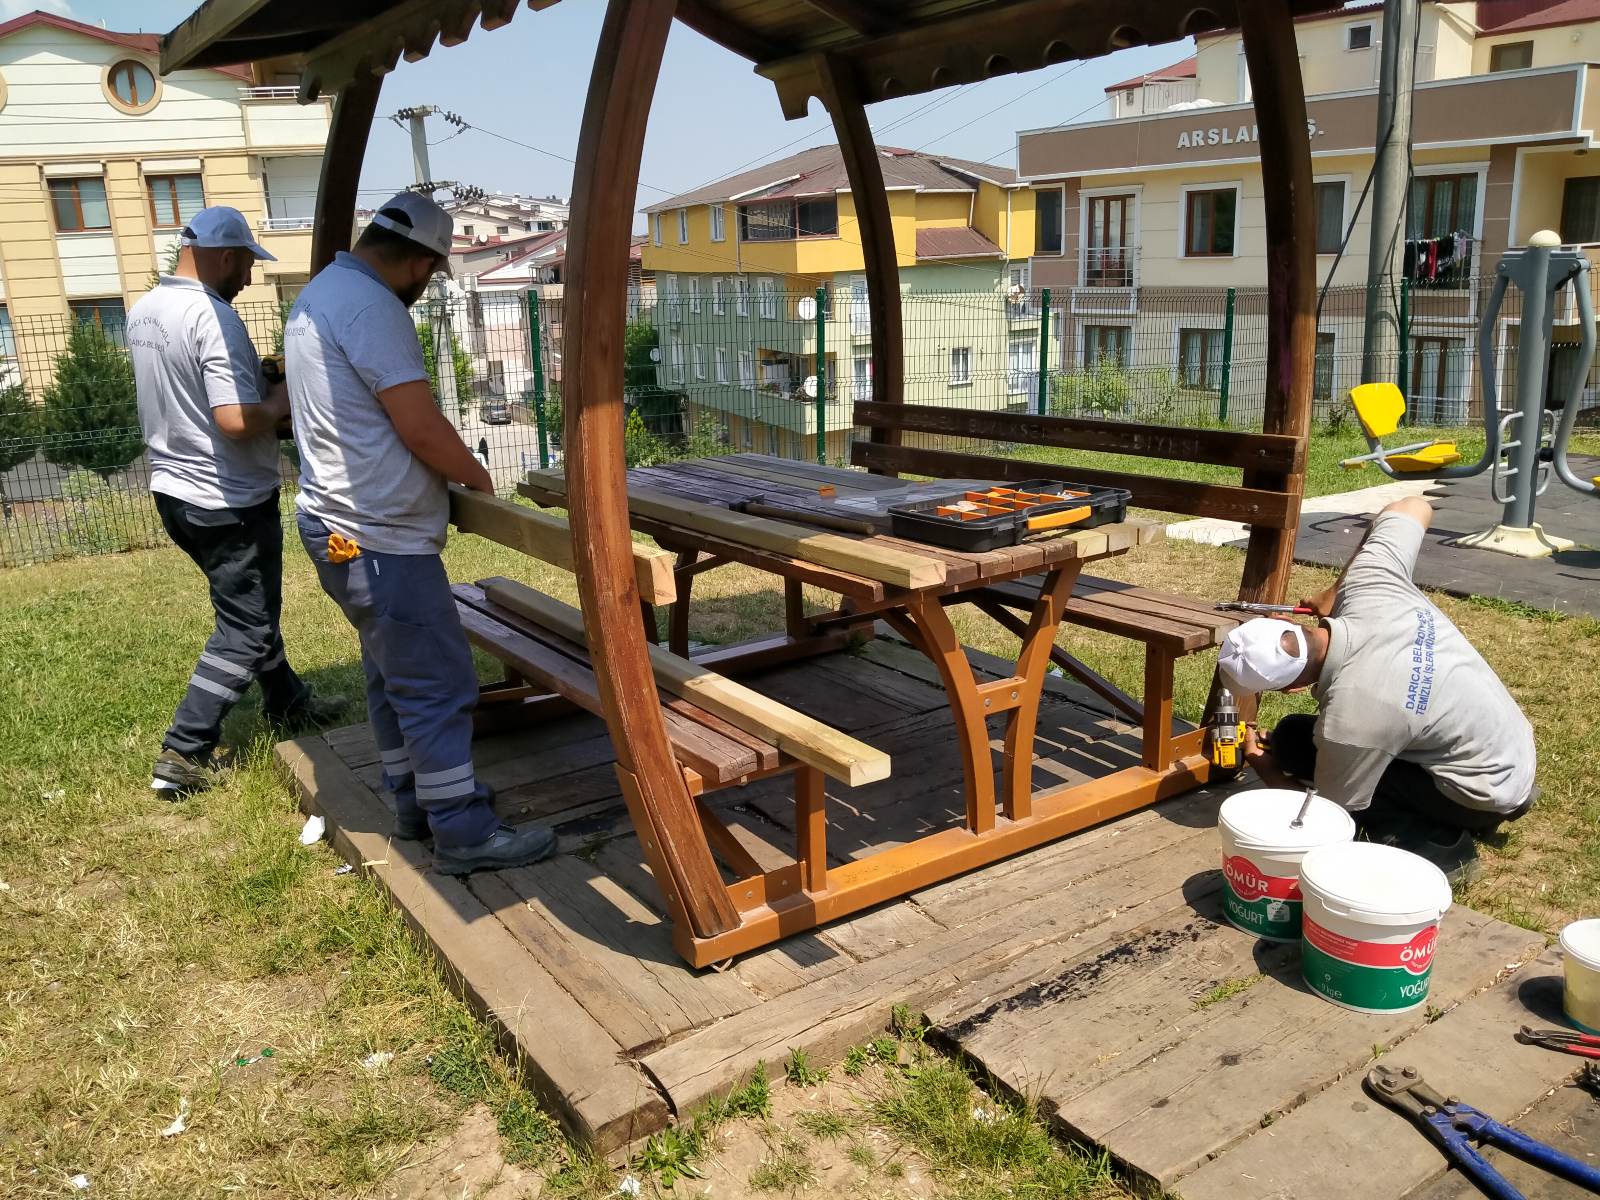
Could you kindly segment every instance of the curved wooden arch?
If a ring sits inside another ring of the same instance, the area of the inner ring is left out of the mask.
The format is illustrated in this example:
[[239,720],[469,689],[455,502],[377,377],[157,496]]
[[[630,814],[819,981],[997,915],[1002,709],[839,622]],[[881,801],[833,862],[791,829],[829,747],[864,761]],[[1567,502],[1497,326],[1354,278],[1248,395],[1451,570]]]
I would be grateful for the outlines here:
[[334,103],[326,149],[319,180],[316,212],[314,218],[310,273],[314,275],[331,262],[339,251],[349,250],[358,193],[359,179],[382,85],[382,76],[374,74],[354,80],[339,91]]

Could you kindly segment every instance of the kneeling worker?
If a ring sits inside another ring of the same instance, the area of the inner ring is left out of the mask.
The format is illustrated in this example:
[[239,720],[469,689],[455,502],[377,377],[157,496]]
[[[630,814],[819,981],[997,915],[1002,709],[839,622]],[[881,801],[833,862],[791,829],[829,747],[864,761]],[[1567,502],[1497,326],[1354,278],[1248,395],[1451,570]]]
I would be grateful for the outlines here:
[[1530,724],[1501,681],[1457,628],[1413,583],[1411,576],[1433,510],[1426,500],[1410,497],[1383,508],[1343,574],[1325,593],[1304,602],[1321,618],[1315,629],[1266,617],[1245,622],[1225,637],[1218,668],[1243,693],[1310,688],[1319,705],[1318,714],[1286,716],[1266,741],[1247,730],[1244,757],[1268,786],[1293,787],[1295,779],[1351,810],[1366,836],[1414,850],[1449,868],[1467,866],[1474,851],[1470,834],[1488,832],[1528,811],[1535,797],[1535,742]]
[[492,479],[438,408],[408,307],[421,298],[433,274],[447,267],[454,221],[438,204],[414,193],[401,193],[381,207],[354,247],[316,275],[301,293],[286,324],[285,351],[295,436],[302,461],[297,526],[326,593],[338,604],[359,634],[372,725],[383,765],[384,782],[396,796],[397,837],[434,839],[434,868],[451,875],[532,863],[551,852],[556,840],[547,826],[513,828],[499,824],[489,790],[476,782],[471,754],[472,714],[479,694],[474,666],[442,562],[449,515],[447,480],[492,494]]

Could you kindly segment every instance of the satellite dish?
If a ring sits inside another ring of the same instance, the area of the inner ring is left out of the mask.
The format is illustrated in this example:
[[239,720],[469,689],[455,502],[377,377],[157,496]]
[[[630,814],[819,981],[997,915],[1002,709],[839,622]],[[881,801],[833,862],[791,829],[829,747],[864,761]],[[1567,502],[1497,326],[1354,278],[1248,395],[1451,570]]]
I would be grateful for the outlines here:
[[649,352],[650,361],[653,363],[659,363],[661,360],[661,352],[659,347],[652,347]]
[[797,311],[801,320],[810,321],[815,320],[817,313],[817,304],[815,298],[811,296],[802,296],[797,303]]
[[816,398],[818,391],[818,381],[816,375],[810,375],[805,378],[802,384],[802,390],[807,398]]

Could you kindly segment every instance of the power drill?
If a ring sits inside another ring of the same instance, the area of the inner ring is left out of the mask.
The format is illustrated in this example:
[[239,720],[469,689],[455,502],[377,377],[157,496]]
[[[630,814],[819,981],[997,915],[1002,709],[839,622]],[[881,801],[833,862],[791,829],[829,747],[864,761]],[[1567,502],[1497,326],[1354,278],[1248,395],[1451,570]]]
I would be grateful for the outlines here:
[[1210,751],[1210,761],[1213,767],[1222,771],[1237,771],[1241,765],[1241,750],[1245,736],[1245,727],[1241,720],[1236,701],[1230,690],[1222,688],[1219,692],[1211,724]]

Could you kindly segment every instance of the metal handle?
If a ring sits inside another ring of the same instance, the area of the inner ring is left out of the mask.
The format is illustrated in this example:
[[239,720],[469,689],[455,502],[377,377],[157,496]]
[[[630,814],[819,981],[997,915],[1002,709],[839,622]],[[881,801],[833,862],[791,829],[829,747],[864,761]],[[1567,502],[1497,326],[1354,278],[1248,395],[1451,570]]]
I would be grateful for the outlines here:
[[1580,273],[1571,277],[1579,310],[1580,348],[1580,370],[1574,371],[1574,380],[1553,437],[1551,463],[1558,478],[1569,487],[1583,494],[1593,494],[1600,490],[1592,482],[1580,479],[1573,472],[1567,460],[1568,447],[1596,347],[1595,317],[1586,274]]

